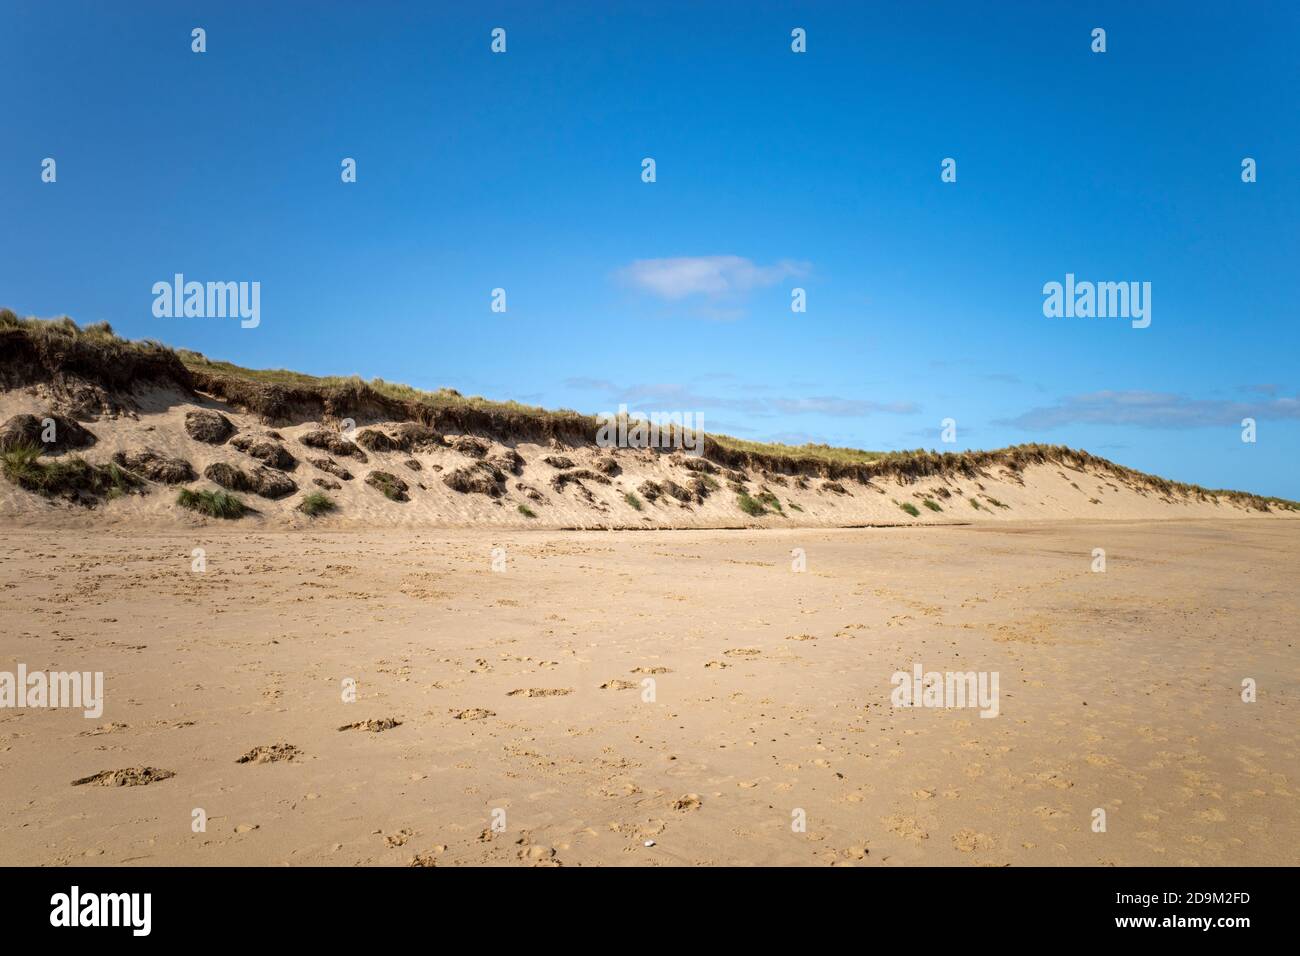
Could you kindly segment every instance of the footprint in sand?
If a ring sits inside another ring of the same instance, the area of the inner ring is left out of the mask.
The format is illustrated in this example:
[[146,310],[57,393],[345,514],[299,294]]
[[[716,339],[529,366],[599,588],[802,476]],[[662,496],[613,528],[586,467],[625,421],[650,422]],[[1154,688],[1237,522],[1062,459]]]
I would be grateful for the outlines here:
[[734,657],[753,657],[761,655],[761,649],[750,647],[744,647],[742,648],[733,648],[723,651],[724,655]]
[[515,689],[509,692],[507,696],[525,696],[530,698],[539,697],[544,697],[567,696],[573,692],[571,688],[528,688],[526,689]]
[[881,818],[881,822],[891,831],[901,836],[919,841],[928,839],[929,834],[915,818],[896,815]]
[[380,718],[378,719],[371,719],[341,726],[337,729],[340,731],[361,730],[374,733],[379,733],[402,725],[402,721],[392,718]]
[[174,777],[175,773],[171,771],[152,767],[134,767],[101,772],[73,781],[72,786],[92,785],[116,787],[125,786],[142,786]]
[[957,831],[952,838],[953,847],[960,852],[967,853],[982,850],[992,849],[994,845],[993,838],[986,834],[964,828]]
[[438,856],[445,852],[447,848],[444,844],[433,847],[430,851],[418,854],[409,861],[407,865],[410,867],[423,867],[428,868],[437,866],[436,860]]
[[452,709],[449,711],[455,720],[481,720],[490,717],[496,716],[495,712],[484,708],[471,708],[459,711]]
[[1040,782],[1054,787],[1058,789],[1070,789],[1075,785],[1059,771],[1045,771],[1032,774],[1031,777]]
[[694,793],[689,793],[674,801],[671,805],[672,809],[680,811],[687,811],[699,809],[702,805],[702,801],[699,795]]
[[129,724],[118,722],[111,722],[99,726],[90,730],[80,732],[77,736],[97,736],[123,730],[129,729]]
[[518,860],[531,863],[535,866],[561,866],[560,861],[555,859],[556,852],[554,848],[540,844],[524,845],[518,852]]
[[263,745],[256,747],[237,759],[237,763],[253,763],[260,764],[284,761],[294,761],[303,755],[295,745],[284,743],[277,743],[270,745]]
[[630,673],[639,674],[645,674],[658,675],[672,672],[671,668],[661,666],[651,667],[645,667],[639,666],[631,670]]
[[707,669],[723,669],[731,666],[724,662],[715,660],[706,662],[704,666]]
[[637,682],[618,679],[614,679],[606,682],[600,685],[600,689],[619,690],[635,689],[640,686]]

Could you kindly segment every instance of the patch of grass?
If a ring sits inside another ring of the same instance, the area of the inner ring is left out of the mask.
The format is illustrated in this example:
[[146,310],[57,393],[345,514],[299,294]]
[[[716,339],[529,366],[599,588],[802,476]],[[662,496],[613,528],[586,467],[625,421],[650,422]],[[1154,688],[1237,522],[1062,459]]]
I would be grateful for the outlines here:
[[177,503],[181,506],[212,517],[234,519],[242,517],[248,509],[240,499],[225,491],[215,491],[183,489],[178,494]]
[[21,444],[13,447],[0,454],[0,470],[7,480],[29,491],[49,497],[61,496],[70,498],[99,497],[117,498],[141,486],[141,480],[115,464],[95,467],[78,456],[50,461],[41,461],[42,448],[29,444]]
[[643,510],[643,504],[636,494],[627,491],[624,496],[624,500],[633,508],[638,511]]
[[803,512],[804,510],[801,506],[795,503],[791,502],[787,502],[787,507],[794,511]]
[[937,512],[942,511],[941,505],[931,499],[927,498],[923,500],[923,505],[932,511]]
[[29,490],[36,490],[35,485],[39,484],[43,467],[37,460],[42,451],[38,446],[27,444],[14,446],[0,455],[0,465],[7,480]]
[[329,513],[337,510],[337,504],[325,494],[320,492],[314,492],[304,496],[298,506],[298,510],[311,517]]
[[400,502],[408,499],[401,486],[397,483],[399,479],[384,472],[372,472],[367,478],[367,482],[377,489],[389,500]]
[[1007,509],[1009,509],[1009,506],[990,496],[986,498],[990,503],[996,507]]
[[913,517],[917,517],[920,513],[916,506],[910,502],[900,504],[901,509]]
[[210,359],[200,353],[185,349],[175,349],[175,354],[185,366],[193,370],[228,376],[248,381],[313,389],[353,389],[364,386],[385,397],[401,401],[412,401],[436,408],[468,408],[493,411],[511,411],[544,418],[551,417],[559,418],[577,413],[566,410],[553,411],[513,401],[496,401],[477,396],[465,396],[455,389],[445,388],[429,391],[398,383],[392,383],[377,377],[366,381],[360,376],[316,376],[283,369],[253,369],[239,366],[229,362]]
[[141,483],[139,479],[115,463],[111,463],[101,469],[106,472],[109,484],[105,493],[109,499],[115,499],[127,494]]
[[973,498],[967,499],[972,507],[977,510],[980,510],[980,506],[978,500],[972,497]]
[[700,477],[705,486],[711,491],[715,491],[719,490],[721,486],[718,480],[711,475],[705,474]]
[[535,518],[538,516],[528,506],[521,503],[519,504],[517,509],[520,514],[528,518]]
[[806,458],[843,464],[860,464],[878,460],[887,457],[886,453],[875,452],[810,443],[797,446],[774,443],[766,443],[754,442],[722,435],[709,435],[723,448],[741,452],[783,457]]
[[766,507],[781,513],[782,509],[780,502],[776,495],[770,491],[763,491],[757,495],[757,501]]
[[746,493],[741,492],[737,497],[737,504],[745,513],[756,517],[768,513],[763,504],[753,498]]

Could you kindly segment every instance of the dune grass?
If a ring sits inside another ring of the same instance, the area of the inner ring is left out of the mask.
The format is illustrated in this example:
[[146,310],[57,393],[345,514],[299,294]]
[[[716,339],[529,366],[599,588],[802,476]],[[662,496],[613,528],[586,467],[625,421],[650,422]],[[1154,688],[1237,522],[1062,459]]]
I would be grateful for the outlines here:
[[941,506],[936,502],[929,498],[925,498],[923,501],[924,506],[935,512],[939,512],[943,510]]
[[900,504],[900,508],[913,517],[917,517],[920,515],[920,511],[915,505],[910,502]]
[[743,492],[737,495],[737,504],[743,512],[751,516],[757,517],[766,514],[767,510],[762,503],[746,493]]
[[316,376],[283,369],[251,369],[228,362],[209,359],[201,353],[185,349],[176,349],[176,353],[181,362],[189,369],[256,382],[314,389],[354,388],[364,386],[383,396],[399,401],[416,402],[436,408],[460,407],[520,413],[536,416],[571,416],[579,413],[564,409],[550,410],[513,401],[497,401],[478,396],[466,396],[452,388],[425,390],[375,377],[367,380],[358,375],[338,376]]
[[528,506],[521,503],[518,505],[517,509],[520,514],[528,518],[535,518],[538,516]]
[[225,491],[217,491],[182,489],[178,494],[177,503],[183,507],[211,517],[227,519],[236,519],[241,517],[249,510],[239,498]]
[[337,504],[325,494],[320,492],[314,492],[303,496],[298,506],[298,510],[311,517],[329,513],[337,510]]
[[729,436],[712,434],[710,436],[722,447],[735,451],[789,458],[806,458],[843,464],[860,464],[879,460],[888,457],[889,453],[868,451],[811,443],[795,446],[778,443],[763,443],[734,438]]
[[0,470],[9,481],[26,490],[49,497],[87,495],[98,497],[118,498],[141,486],[142,481],[116,464],[95,466],[76,456],[48,461],[41,461],[42,448],[27,443],[11,447],[0,455]]
[[630,492],[624,493],[624,499],[628,505],[629,505],[637,511],[643,511],[643,504],[636,494]]

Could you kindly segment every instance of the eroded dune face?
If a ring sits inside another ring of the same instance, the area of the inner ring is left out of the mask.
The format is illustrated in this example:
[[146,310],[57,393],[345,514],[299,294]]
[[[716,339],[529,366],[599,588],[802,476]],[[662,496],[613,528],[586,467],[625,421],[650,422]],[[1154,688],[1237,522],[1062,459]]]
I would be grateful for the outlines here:
[[[35,425],[53,420],[56,441],[44,446],[36,464],[57,467],[83,459],[90,469],[47,482],[15,475],[0,483],[0,510],[8,520],[55,524],[132,523],[172,528],[220,519],[178,504],[178,487],[193,492],[227,492],[245,506],[239,521],[255,527],[490,526],[581,528],[847,527],[864,525],[969,523],[1028,520],[1237,517],[1296,517],[1296,512],[1277,507],[1261,511],[1259,500],[1181,491],[1092,458],[1024,462],[993,460],[977,468],[918,477],[886,472],[867,476],[814,469],[784,474],[767,461],[717,462],[668,449],[604,448],[592,441],[517,441],[502,435],[444,433],[422,423],[377,419],[352,422],[305,420],[273,426],[231,404],[174,389],[152,389],[132,395],[133,411],[68,418],[40,390],[15,388],[0,394],[0,445],[7,434],[29,443]],[[305,510],[304,497],[327,498],[326,507]]]

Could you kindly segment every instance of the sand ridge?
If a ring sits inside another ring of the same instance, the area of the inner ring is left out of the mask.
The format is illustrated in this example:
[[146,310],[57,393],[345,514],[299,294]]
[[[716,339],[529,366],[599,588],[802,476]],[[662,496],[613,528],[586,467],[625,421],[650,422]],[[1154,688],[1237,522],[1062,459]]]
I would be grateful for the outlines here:
[[[846,527],[910,524],[1002,523],[1029,520],[1241,517],[1296,520],[1300,512],[1277,508],[1265,513],[1232,498],[1172,493],[1102,469],[1050,462],[1015,470],[996,466],[974,476],[938,475],[907,481],[891,477],[868,483],[754,469],[739,470],[657,450],[498,441],[462,434],[403,450],[362,449],[337,433],[337,424],[306,421],[274,428],[222,402],[158,389],[137,393],[138,413],[84,423],[98,441],[77,453],[93,464],[135,460],[144,452],[189,465],[196,477],[177,486],[150,480],[141,486],[146,492],[102,501],[93,509],[46,498],[0,480],[0,522],[13,521],[27,527],[195,528],[221,521],[184,510],[176,503],[177,487],[220,490],[205,474],[213,465],[297,490],[270,498],[248,490],[237,494],[254,512],[238,522],[247,529],[365,529],[379,527],[653,528]],[[233,424],[236,433],[215,444],[193,438],[186,429],[187,416],[197,411],[217,412]],[[41,415],[47,406],[36,389],[0,393],[0,421],[21,414]],[[325,493],[337,507],[331,513],[312,518],[298,510],[303,495]],[[368,431],[394,436],[406,423],[362,420],[348,436],[359,440]],[[361,452],[356,458],[302,443],[324,433],[338,438],[342,448]],[[748,514],[740,505],[741,492],[764,505],[765,514]],[[457,487],[483,490],[457,490],[446,482],[453,473],[464,477]],[[401,489],[396,501],[385,495],[385,488]]]

